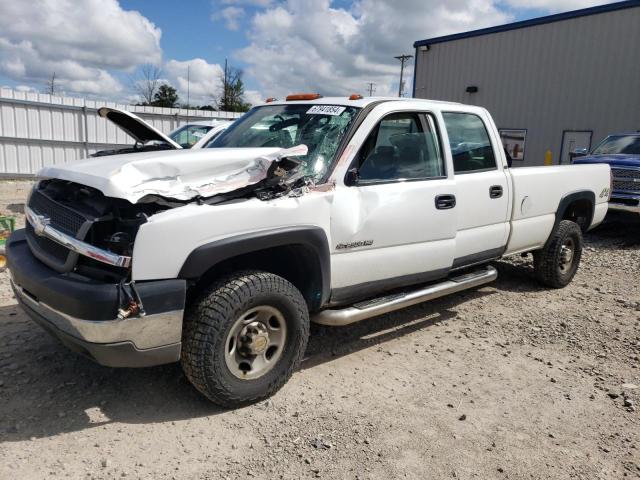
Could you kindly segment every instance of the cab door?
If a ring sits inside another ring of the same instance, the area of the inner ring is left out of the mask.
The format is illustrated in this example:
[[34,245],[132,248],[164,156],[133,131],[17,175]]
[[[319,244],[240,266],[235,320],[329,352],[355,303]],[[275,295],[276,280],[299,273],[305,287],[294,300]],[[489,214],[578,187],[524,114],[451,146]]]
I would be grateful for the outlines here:
[[431,113],[410,111],[385,114],[371,129],[355,157],[344,185],[339,185],[334,195],[331,220],[332,254],[332,303],[340,303],[372,296],[384,291],[409,285],[427,282],[447,275],[452,266],[455,252],[456,217],[457,208],[455,183],[445,168],[445,157],[436,127],[436,119]]
[[454,172],[458,193],[457,197],[459,210],[456,239],[455,256],[453,263],[454,269],[485,262],[501,256],[506,246],[510,227],[509,221],[511,199],[507,174],[501,161],[501,144],[496,143],[498,137],[494,134],[494,142],[489,133],[491,124],[479,114],[466,112],[442,112],[443,118],[452,155]]

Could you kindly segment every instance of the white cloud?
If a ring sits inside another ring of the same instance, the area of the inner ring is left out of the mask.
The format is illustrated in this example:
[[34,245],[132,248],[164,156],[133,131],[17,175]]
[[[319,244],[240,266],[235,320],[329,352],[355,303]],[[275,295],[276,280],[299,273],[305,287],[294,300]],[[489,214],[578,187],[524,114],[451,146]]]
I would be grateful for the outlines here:
[[178,91],[180,102],[187,103],[187,90],[189,90],[189,103],[198,105],[211,104],[214,96],[218,95],[221,90],[220,80],[223,74],[223,68],[217,64],[211,64],[200,58],[185,61],[169,60],[164,67],[164,72],[167,79]]
[[261,92],[254,90],[245,90],[245,94],[244,97],[245,101],[253,106],[259,105],[264,103],[265,99],[261,93]]
[[162,56],[160,45],[161,30],[138,12],[122,10],[117,0],[86,0],[79,2],[70,0],[17,2],[13,0],[0,0],[0,73],[18,81],[43,84],[55,71],[57,84],[65,91],[96,95],[110,95],[122,91],[123,87],[108,70],[121,70],[130,71],[140,63],[160,63]]
[[[376,95],[392,94],[397,88],[400,63],[392,57],[404,53],[413,54],[413,41],[424,38],[499,24],[511,20],[510,16],[496,8],[492,0],[454,0],[444,3],[434,0],[407,0],[392,3],[384,0],[360,0],[350,9],[332,8],[330,0],[289,0],[284,3],[266,9],[255,14],[248,34],[250,45],[236,53],[248,66],[247,73],[257,80],[265,95],[280,97],[291,91],[316,91],[326,94],[346,94],[365,91],[367,82],[376,82]],[[411,80],[412,67],[406,70],[406,79]]]
[[243,18],[245,14],[245,10],[243,8],[234,6],[228,6],[219,11],[212,14],[210,18],[214,21],[223,20],[227,28],[234,31],[239,29],[239,20]]
[[233,5],[240,5],[260,7],[265,7],[270,6],[274,2],[271,0],[221,0],[220,4]]
[[567,11],[585,8],[608,3],[612,3],[612,1],[594,0],[506,0],[506,3],[512,7],[523,9],[534,9],[545,10],[551,13],[563,11]]

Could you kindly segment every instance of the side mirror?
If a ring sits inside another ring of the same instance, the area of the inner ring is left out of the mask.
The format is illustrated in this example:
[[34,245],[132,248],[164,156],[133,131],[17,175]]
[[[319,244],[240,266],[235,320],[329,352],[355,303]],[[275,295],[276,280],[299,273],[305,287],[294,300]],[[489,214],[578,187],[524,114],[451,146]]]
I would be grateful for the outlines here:
[[357,184],[359,179],[358,169],[356,168],[352,168],[347,171],[345,179],[345,184],[348,186],[353,186]]
[[573,160],[574,158],[581,157],[588,155],[589,152],[587,148],[577,148],[572,151],[569,154],[570,159]]

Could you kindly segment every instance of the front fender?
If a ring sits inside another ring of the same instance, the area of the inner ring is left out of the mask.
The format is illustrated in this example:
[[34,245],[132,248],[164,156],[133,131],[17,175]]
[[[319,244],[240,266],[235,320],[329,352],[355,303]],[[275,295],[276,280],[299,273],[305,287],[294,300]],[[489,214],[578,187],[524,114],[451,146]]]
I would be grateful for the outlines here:
[[229,237],[201,245],[189,254],[180,271],[179,278],[186,279],[198,279],[215,266],[226,260],[274,248],[288,246],[304,246],[309,250],[311,258],[309,260],[313,266],[313,272],[309,272],[310,276],[314,274],[319,275],[322,292],[320,304],[324,304],[328,300],[330,292],[330,254],[327,236],[322,228],[314,226],[297,226],[295,227],[285,227],[242,234]]

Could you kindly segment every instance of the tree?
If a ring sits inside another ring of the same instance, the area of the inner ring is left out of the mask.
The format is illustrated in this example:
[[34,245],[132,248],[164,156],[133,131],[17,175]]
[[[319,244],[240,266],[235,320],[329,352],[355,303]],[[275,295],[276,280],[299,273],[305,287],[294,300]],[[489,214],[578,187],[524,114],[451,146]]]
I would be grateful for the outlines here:
[[172,108],[176,107],[178,102],[178,95],[176,89],[168,84],[164,83],[159,86],[157,91],[154,96],[153,100],[150,105],[159,107]]
[[244,85],[242,79],[243,71],[239,69],[227,66],[226,60],[224,74],[220,77],[221,94],[214,98],[214,102],[216,109],[220,111],[243,112],[247,111],[252,106],[244,101]]
[[133,82],[133,87],[134,89],[142,99],[141,105],[151,105],[154,101],[159,86],[162,70],[157,66],[150,64],[145,64],[140,67],[137,77],[134,77]]

